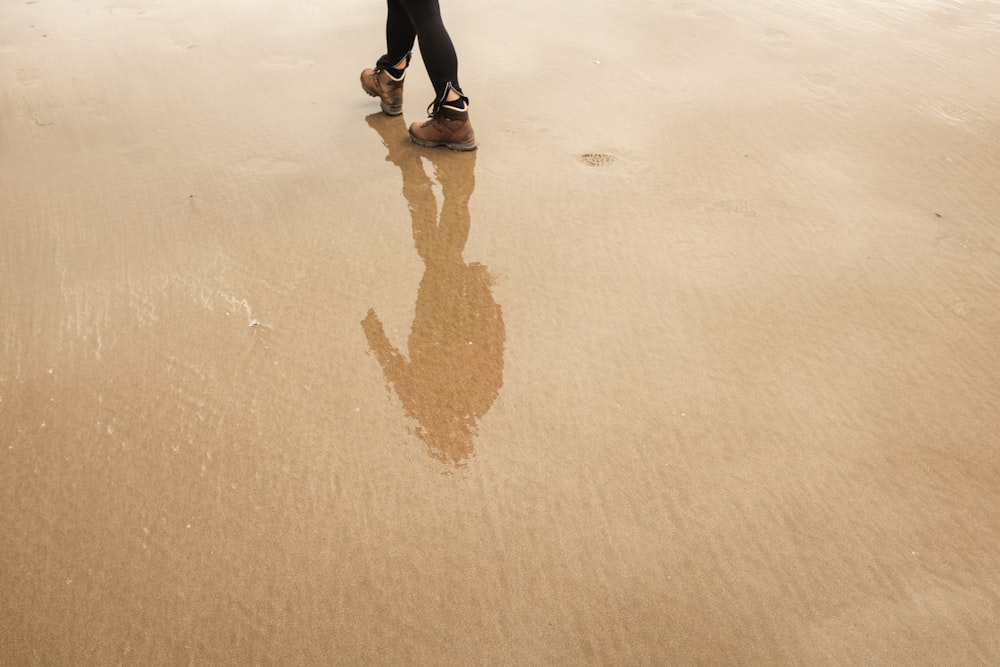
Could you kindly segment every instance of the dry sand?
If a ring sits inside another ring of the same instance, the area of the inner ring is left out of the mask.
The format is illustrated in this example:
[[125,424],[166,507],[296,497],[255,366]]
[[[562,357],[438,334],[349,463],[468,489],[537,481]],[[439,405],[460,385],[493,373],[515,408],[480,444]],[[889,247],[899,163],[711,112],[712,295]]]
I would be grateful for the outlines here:
[[[357,74],[381,53],[383,3],[366,1],[9,0],[0,16],[0,664],[633,664],[997,664],[1000,660],[1000,42],[1000,6],[981,0],[603,1],[444,3],[481,147],[471,156],[417,149],[359,88]],[[420,120],[432,93],[419,60],[408,79],[405,121]]]

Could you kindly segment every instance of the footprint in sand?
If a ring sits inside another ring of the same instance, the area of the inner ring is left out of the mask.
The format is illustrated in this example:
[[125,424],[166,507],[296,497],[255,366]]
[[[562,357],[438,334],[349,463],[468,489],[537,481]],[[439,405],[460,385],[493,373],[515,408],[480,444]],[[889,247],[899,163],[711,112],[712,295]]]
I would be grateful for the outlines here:
[[578,156],[578,158],[584,165],[595,167],[600,167],[607,166],[614,163],[616,160],[615,156],[604,153],[585,153]]

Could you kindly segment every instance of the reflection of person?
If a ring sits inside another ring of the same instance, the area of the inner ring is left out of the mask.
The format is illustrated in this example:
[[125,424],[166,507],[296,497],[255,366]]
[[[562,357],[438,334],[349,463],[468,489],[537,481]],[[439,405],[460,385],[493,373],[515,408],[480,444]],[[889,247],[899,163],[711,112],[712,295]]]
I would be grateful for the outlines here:
[[439,214],[431,180],[425,172],[419,150],[411,144],[393,140],[389,130],[402,119],[373,114],[367,120],[379,132],[390,151],[387,159],[400,167],[403,178],[403,192],[411,211],[413,240],[426,267],[417,294],[414,319],[408,341],[408,360],[389,340],[375,311],[370,309],[362,324],[369,345],[409,416],[419,423],[414,433],[425,442],[432,457],[459,465],[472,454],[478,420],[490,409],[502,385],[505,332],[501,309],[492,296],[493,279],[484,265],[464,262],[462,254],[470,229],[469,200],[474,188],[474,155],[437,154],[430,157],[444,197]]
[[423,146],[444,146],[453,150],[468,151],[476,148],[475,134],[470,123],[468,109],[469,101],[460,88],[457,75],[458,63],[453,43],[443,24],[438,0],[388,0],[386,31],[387,53],[381,56],[374,67],[363,70],[361,74],[361,86],[368,95],[380,98],[382,110],[389,115],[402,114],[403,83],[415,40],[419,38],[420,51],[427,71],[435,90],[435,98],[429,109],[430,117],[424,123],[414,123],[409,129],[410,139]]

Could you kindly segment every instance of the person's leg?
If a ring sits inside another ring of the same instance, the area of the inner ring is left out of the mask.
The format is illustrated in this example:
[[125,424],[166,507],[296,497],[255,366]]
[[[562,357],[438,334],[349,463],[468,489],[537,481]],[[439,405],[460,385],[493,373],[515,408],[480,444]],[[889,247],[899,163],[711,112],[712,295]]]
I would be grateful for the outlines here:
[[426,146],[444,146],[450,149],[463,151],[474,150],[477,145],[473,129],[469,120],[468,99],[459,86],[457,56],[451,38],[443,24],[438,0],[387,0],[389,10],[386,29],[387,53],[380,59],[375,68],[363,70],[361,78],[363,89],[370,95],[380,97],[383,111],[390,116],[402,113],[402,90],[404,71],[409,62],[409,50],[418,39],[424,64],[435,90],[435,97],[430,118],[422,124],[414,123],[408,131],[413,142]]
[[455,101],[463,97],[458,79],[458,66],[457,55],[452,41],[443,23],[440,11],[439,0],[397,0],[405,10],[415,31],[426,70],[436,93],[435,103]]
[[382,111],[389,115],[398,115],[402,113],[403,89],[405,70],[409,63],[411,50],[415,40],[416,32],[407,12],[399,0],[387,0],[386,41],[387,52],[380,57],[374,67],[364,69],[361,74],[361,86],[368,95],[380,98]]
[[405,69],[409,61],[409,54],[413,47],[417,33],[408,12],[404,7],[400,0],[387,0],[386,41],[386,54],[379,58],[376,66],[383,69],[392,69],[397,71]]

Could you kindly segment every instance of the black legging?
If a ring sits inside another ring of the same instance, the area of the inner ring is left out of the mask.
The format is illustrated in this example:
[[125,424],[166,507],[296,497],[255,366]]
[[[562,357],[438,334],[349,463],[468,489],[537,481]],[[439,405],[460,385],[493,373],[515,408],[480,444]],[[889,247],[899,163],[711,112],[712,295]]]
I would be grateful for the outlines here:
[[393,67],[407,56],[412,49],[415,39],[419,39],[421,55],[437,96],[437,101],[443,101],[449,85],[461,94],[457,73],[457,56],[451,39],[443,24],[438,0],[387,0],[388,8],[386,27],[387,53],[378,60],[378,67]]

